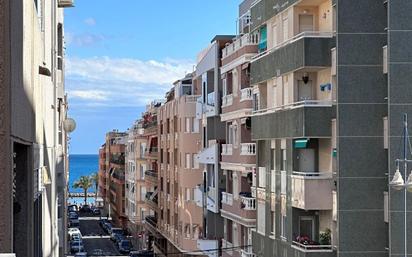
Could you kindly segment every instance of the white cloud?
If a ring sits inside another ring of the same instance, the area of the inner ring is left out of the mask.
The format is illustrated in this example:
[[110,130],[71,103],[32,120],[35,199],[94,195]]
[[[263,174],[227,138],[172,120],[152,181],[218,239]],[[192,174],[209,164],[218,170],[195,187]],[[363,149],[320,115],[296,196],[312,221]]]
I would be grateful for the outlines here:
[[90,18],[85,19],[84,22],[85,24],[89,26],[93,26],[97,24],[96,23],[95,19],[90,17]]
[[192,72],[193,62],[189,60],[178,60],[166,59],[162,61],[151,60],[145,61],[137,59],[123,58],[96,57],[92,58],[71,58],[66,61],[66,84],[68,89],[70,101],[76,105],[82,105],[90,107],[107,106],[131,106],[140,107],[144,106],[149,102],[155,99],[163,99],[167,91],[172,87],[172,83],[176,80],[183,77],[186,72]]
[[169,84],[181,77],[186,73],[192,71],[193,67],[193,62],[189,60],[174,60],[158,61],[152,60],[144,61],[137,59],[129,59],[125,58],[121,59],[112,59],[108,57],[93,57],[95,58],[84,59],[76,58],[68,60],[66,64],[67,70],[67,74],[73,76],[78,76],[89,79],[110,80],[139,83],[162,84]]
[[65,36],[65,40],[68,46],[69,45],[73,45],[79,47],[88,47],[93,46],[101,42],[106,39],[106,36],[100,34],[86,33],[78,34],[66,33]]
[[72,90],[74,91],[69,91],[69,95],[74,98],[77,98],[87,100],[107,100],[107,96],[108,94],[106,92],[97,90]]

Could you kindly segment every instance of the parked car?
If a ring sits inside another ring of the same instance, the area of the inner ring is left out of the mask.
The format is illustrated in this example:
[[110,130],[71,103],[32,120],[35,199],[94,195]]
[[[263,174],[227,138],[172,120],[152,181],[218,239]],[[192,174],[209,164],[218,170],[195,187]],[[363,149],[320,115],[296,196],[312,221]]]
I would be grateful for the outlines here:
[[145,250],[141,250],[139,251],[134,251],[130,252],[129,256],[132,257],[154,257],[154,253],[153,251]]
[[124,233],[123,229],[119,228],[111,228],[110,233],[109,232],[111,240],[114,241],[115,241],[115,236],[119,234],[123,236],[124,234]]
[[79,217],[78,213],[76,212],[69,212],[68,215],[69,219],[78,219]]
[[100,219],[99,221],[99,225],[103,228],[105,223],[110,222],[106,219]]
[[70,212],[74,211],[72,212],[77,212],[78,210],[78,209],[77,205],[69,205],[68,207],[68,211]]
[[92,207],[91,212],[93,215],[101,215],[101,213],[100,209],[96,207]]
[[116,243],[120,242],[120,241],[125,239],[125,236],[122,234],[116,234],[114,235],[112,240]]
[[80,228],[74,227],[73,228],[69,228],[68,231],[69,238],[71,239],[72,235],[75,234],[81,233],[79,229]]
[[84,247],[83,242],[79,240],[74,240],[76,241],[71,241],[70,246],[70,252],[73,254],[77,252],[84,252]]
[[86,213],[90,213],[91,209],[89,205],[85,204],[87,205],[83,205],[80,209],[80,212]]
[[120,253],[124,253],[129,254],[132,249],[132,245],[130,240],[122,240],[118,242],[118,248]]
[[82,240],[82,236],[80,232],[75,232],[77,233],[73,233],[70,238],[70,240],[74,240],[79,239],[77,240]]
[[71,228],[75,228],[73,227],[79,228],[80,226],[80,224],[79,219],[69,219],[69,227]]
[[106,222],[105,224],[104,222],[103,228],[109,235],[110,233],[112,228],[112,224],[110,222]]

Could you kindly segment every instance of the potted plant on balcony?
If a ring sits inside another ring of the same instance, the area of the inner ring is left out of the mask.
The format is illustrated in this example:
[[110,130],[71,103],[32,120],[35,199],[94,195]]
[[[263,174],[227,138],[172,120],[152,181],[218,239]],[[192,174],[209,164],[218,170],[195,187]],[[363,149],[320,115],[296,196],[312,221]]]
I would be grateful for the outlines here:
[[320,244],[323,245],[330,245],[331,243],[331,230],[328,228],[326,228],[325,231],[320,232],[319,238],[320,240]]

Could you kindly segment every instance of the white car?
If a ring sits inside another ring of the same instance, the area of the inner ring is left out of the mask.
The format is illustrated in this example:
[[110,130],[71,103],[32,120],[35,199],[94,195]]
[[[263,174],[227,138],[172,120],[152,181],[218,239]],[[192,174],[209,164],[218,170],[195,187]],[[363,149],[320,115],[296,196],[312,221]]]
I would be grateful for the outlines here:
[[80,234],[81,236],[81,233],[79,229],[80,228],[74,227],[73,228],[69,228],[68,231],[69,238],[70,238],[74,235],[72,234]]

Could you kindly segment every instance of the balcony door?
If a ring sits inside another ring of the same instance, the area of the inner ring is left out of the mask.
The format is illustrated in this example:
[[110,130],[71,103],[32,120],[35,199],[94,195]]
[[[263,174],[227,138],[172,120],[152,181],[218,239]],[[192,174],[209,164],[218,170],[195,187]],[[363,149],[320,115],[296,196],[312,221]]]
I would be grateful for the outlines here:
[[299,171],[302,172],[315,172],[316,167],[315,166],[315,149],[307,148],[305,149],[298,149],[298,159]]
[[314,31],[314,16],[311,14],[300,14],[299,17],[299,33],[305,32],[308,31]]
[[303,80],[298,80],[298,101],[312,100],[313,98],[312,85],[312,81],[310,80],[306,82],[305,84]]
[[311,240],[314,240],[315,221],[314,217],[308,216],[302,216],[300,217],[299,218],[299,235],[302,236],[306,236],[310,237]]

